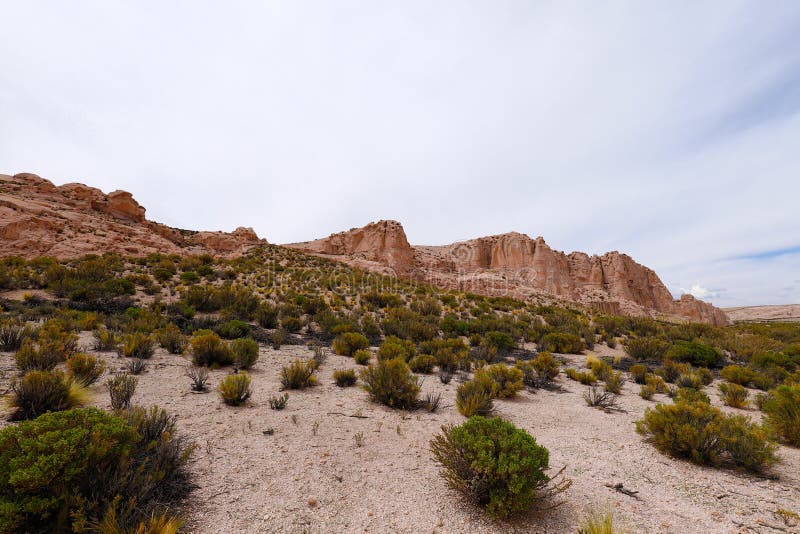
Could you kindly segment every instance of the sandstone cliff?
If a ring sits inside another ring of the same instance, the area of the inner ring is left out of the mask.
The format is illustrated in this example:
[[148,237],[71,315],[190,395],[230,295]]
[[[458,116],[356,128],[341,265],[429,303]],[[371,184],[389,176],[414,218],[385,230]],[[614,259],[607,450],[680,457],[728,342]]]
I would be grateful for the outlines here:
[[475,239],[443,246],[410,246],[400,223],[393,221],[382,221],[314,241],[286,245],[307,252],[332,257],[356,266],[426,282],[443,287],[494,295],[509,295],[520,297],[547,295],[588,305],[606,313],[625,313],[704,322],[720,325],[729,322],[722,310],[688,295],[675,300],[653,270],[639,264],[625,254],[610,252],[600,256],[592,256],[579,252],[568,254],[551,249],[541,237],[534,239],[516,232]]
[[17,256],[27,257],[46,256],[69,258],[92,253],[114,252],[138,256],[156,252],[166,254],[196,254],[205,253],[228,256],[241,254],[251,247],[264,242],[250,228],[239,228],[233,232],[194,232],[182,231],[157,223],[145,220],[145,209],[126,191],[116,191],[106,194],[95,188],[76,183],[57,186],[35,174],[23,173],[12,176],[0,174],[0,257]]

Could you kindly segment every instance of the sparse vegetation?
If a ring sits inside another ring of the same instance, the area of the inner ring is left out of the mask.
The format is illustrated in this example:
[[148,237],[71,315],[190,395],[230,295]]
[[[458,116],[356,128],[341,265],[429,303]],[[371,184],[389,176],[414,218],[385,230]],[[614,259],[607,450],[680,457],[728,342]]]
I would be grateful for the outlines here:
[[283,389],[303,389],[317,385],[317,380],[314,374],[316,367],[312,361],[305,361],[297,358],[293,363],[282,368],[280,378]]
[[218,387],[218,391],[224,403],[233,406],[239,406],[245,403],[250,397],[252,393],[251,387],[251,377],[245,372],[241,372],[228,375],[221,381]]
[[364,388],[374,402],[378,402],[394,408],[409,409],[415,407],[420,389],[416,379],[407,365],[401,357],[387,360],[379,360],[376,364],[371,364],[361,371],[361,377]]
[[110,398],[111,405],[114,410],[122,410],[128,408],[139,380],[135,376],[128,374],[121,374],[113,377],[107,380],[106,385]]
[[86,399],[86,394],[80,387],[69,379],[60,371],[33,370],[28,372],[22,377],[11,382],[11,395],[8,403],[14,410],[11,416],[12,420],[18,420],[33,419],[49,411],[63,411],[81,405]]
[[105,370],[105,362],[99,360],[92,355],[81,353],[76,353],[68,358],[66,364],[69,374],[72,380],[84,387],[90,386],[96,382]]
[[333,377],[335,382],[337,386],[342,387],[349,387],[355,385],[357,381],[357,377],[355,371],[351,369],[342,370],[334,370]]
[[238,368],[248,370],[258,361],[259,353],[258,343],[254,340],[250,338],[240,338],[233,341],[231,347],[234,363]]

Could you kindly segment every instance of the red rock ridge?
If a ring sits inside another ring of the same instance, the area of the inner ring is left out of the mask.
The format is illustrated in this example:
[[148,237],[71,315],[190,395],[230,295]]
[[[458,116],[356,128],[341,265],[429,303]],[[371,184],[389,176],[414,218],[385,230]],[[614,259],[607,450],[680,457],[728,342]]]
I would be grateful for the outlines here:
[[519,297],[547,295],[588,305],[606,313],[625,313],[695,321],[719,325],[728,324],[727,316],[717,308],[686,294],[676,301],[654,271],[639,264],[625,254],[610,252],[600,256],[590,256],[581,252],[565,253],[551,249],[541,237],[534,239],[516,232],[474,239],[443,246],[410,246],[400,223],[393,221],[381,221],[315,241],[285,245],[306,252],[333,257],[355,266],[414,279],[443,287],[494,295],[509,295]]
[[70,258],[92,253],[113,252],[138,256],[155,253],[184,255],[206,253],[226,256],[239,255],[255,245],[264,243],[251,228],[239,228],[233,232],[183,232],[159,223],[146,220],[145,209],[127,191],[114,191],[106,195],[98,189],[75,182],[58,186],[34,174],[22,173],[12,176],[0,174],[0,257],[17,256],[27,257],[46,256]]

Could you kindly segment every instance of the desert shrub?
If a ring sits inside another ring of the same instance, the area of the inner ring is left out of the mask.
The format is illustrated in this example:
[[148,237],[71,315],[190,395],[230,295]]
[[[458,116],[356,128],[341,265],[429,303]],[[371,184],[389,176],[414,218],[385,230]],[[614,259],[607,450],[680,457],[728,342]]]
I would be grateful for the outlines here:
[[92,355],[81,353],[76,353],[68,358],[66,364],[70,377],[77,383],[84,387],[87,387],[95,383],[105,370],[105,362],[99,360]]
[[206,385],[209,375],[207,368],[203,367],[189,367],[185,374],[191,381],[191,387],[192,391],[201,392],[206,390]]
[[671,405],[663,404],[647,409],[643,419],[636,423],[637,431],[642,434],[661,452],[674,456],[688,459],[696,463],[711,465],[718,465],[726,461],[756,471],[767,467],[776,461],[774,446],[769,443],[763,430],[740,416],[727,416],[717,408],[703,402],[680,402]]
[[149,335],[139,332],[134,332],[134,333],[124,335],[122,342],[122,352],[124,356],[129,357],[143,359],[148,359],[153,356],[155,350],[153,340]]
[[635,383],[640,384],[645,384],[646,377],[649,371],[646,365],[640,364],[636,364],[630,367],[629,371],[631,378]]
[[56,352],[41,350],[35,345],[31,339],[25,339],[22,344],[19,350],[15,355],[16,366],[22,374],[34,370],[43,370],[45,371],[54,369],[62,360],[62,355]]
[[93,342],[92,346],[95,351],[116,351],[120,342],[120,338],[117,333],[103,326],[93,330]]
[[349,387],[354,385],[357,381],[357,377],[355,371],[352,369],[348,369],[344,370],[335,370],[333,374],[333,378],[337,386],[342,387]]
[[166,350],[171,354],[181,354],[185,351],[188,344],[188,339],[175,324],[170,323],[156,332],[156,338],[160,346]]
[[356,364],[363,365],[367,365],[371,358],[371,352],[366,349],[360,349],[355,351],[353,355],[354,360]]
[[511,335],[505,332],[495,331],[488,331],[483,335],[482,345],[489,347],[496,350],[498,354],[506,354],[512,351],[517,347],[517,343]]
[[688,363],[693,366],[710,368],[719,367],[723,361],[723,357],[721,353],[714,348],[696,341],[676,341],[673,345],[668,348],[664,357],[675,361]]
[[621,531],[617,530],[614,524],[613,514],[608,512],[601,514],[596,513],[584,519],[578,528],[577,534],[616,534]]
[[281,410],[285,408],[288,402],[288,393],[283,393],[282,395],[276,396],[271,396],[269,400],[269,405],[271,409],[276,410]]
[[684,363],[678,363],[671,360],[664,360],[662,367],[656,371],[666,382],[673,383],[682,375],[691,373],[691,365]]
[[701,385],[707,386],[711,384],[714,379],[714,375],[709,369],[704,367],[701,367],[694,370],[693,373],[700,381]]
[[250,333],[250,325],[243,321],[234,319],[221,324],[216,329],[216,331],[222,338],[231,340],[232,339],[242,338],[248,336]]
[[590,371],[586,372],[578,370],[574,368],[569,368],[565,370],[565,374],[572,380],[577,381],[585,385],[593,385],[598,381],[594,374]]
[[675,384],[680,388],[700,389],[703,385],[701,380],[699,376],[692,372],[682,374],[675,380]]
[[641,386],[639,396],[646,400],[652,400],[653,396],[658,392],[655,386],[651,384],[643,384]]
[[489,515],[501,518],[529,509],[538,501],[566,488],[570,483],[564,483],[546,490],[551,481],[546,473],[549,463],[548,449],[537,444],[535,439],[525,431],[502,419],[474,416],[458,426],[444,426],[441,433],[434,436],[430,445],[435,461],[443,467],[442,475],[450,486],[475,503],[484,508]]
[[345,332],[335,338],[332,345],[333,351],[337,354],[347,356],[353,356],[357,350],[367,349],[369,346],[369,340],[362,334],[354,332]]
[[60,371],[31,370],[20,378],[11,381],[11,395],[8,404],[14,409],[11,415],[11,420],[33,419],[47,412],[67,410],[83,403],[86,397],[83,391]]
[[235,365],[239,368],[244,369],[249,369],[257,362],[259,355],[259,347],[257,342],[250,338],[240,338],[234,340],[231,345],[231,349]]
[[653,374],[648,374],[645,380],[645,384],[654,387],[658,393],[666,393],[668,388],[666,382],[660,376]]
[[316,367],[312,361],[306,361],[297,359],[287,366],[283,367],[280,375],[280,379],[283,389],[303,389],[316,385],[317,380],[314,374]]
[[413,341],[403,339],[390,335],[384,341],[379,348],[377,354],[377,359],[391,359],[399,357],[408,363],[417,353],[417,348]]
[[606,362],[594,356],[589,356],[587,359],[586,365],[599,380],[605,380],[612,371],[611,366]]
[[425,397],[421,402],[423,408],[430,413],[435,413],[438,409],[441,403],[441,393],[436,393],[428,392]]
[[121,410],[129,407],[132,397],[135,392],[136,387],[138,383],[138,379],[134,376],[129,374],[123,374],[112,377],[105,382],[109,393],[111,405],[114,410]]
[[625,380],[623,373],[619,371],[611,371],[606,375],[604,388],[606,392],[609,392],[615,394],[620,394]]
[[749,393],[747,389],[741,385],[730,383],[723,383],[719,385],[719,390],[724,404],[734,408],[744,408],[748,405],[747,400]]
[[755,374],[753,370],[748,368],[737,365],[730,365],[723,368],[720,372],[721,377],[731,383],[746,386],[753,380]]
[[268,337],[269,340],[273,349],[277,350],[287,341],[288,335],[287,331],[281,328],[279,328],[270,333]]
[[702,402],[706,404],[710,404],[710,399],[706,393],[700,390],[692,388],[676,388],[672,397],[674,403],[683,402]]
[[147,361],[139,358],[132,358],[127,361],[126,366],[127,372],[132,375],[138,375],[142,374],[146,371],[147,367]]
[[617,408],[617,394],[607,391],[600,391],[596,386],[591,386],[583,393],[583,398],[588,406],[608,411]]
[[529,362],[532,364],[537,375],[540,379],[549,381],[553,380],[558,376],[560,367],[558,361],[548,352],[541,352]]
[[781,385],[771,392],[762,403],[762,409],[765,415],[766,424],[779,439],[795,447],[800,446],[800,384],[793,385]]
[[77,334],[70,332],[66,332],[61,322],[57,320],[49,320],[39,329],[38,336],[38,340],[39,352],[47,355],[61,362],[65,361],[68,356],[78,351],[78,338]]
[[452,372],[459,368],[469,368],[469,348],[461,339],[454,338],[450,339],[435,339],[424,342],[420,344],[420,348],[425,354],[430,354],[436,358],[436,365],[441,369],[445,369]]
[[257,322],[262,328],[273,329],[278,326],[278,310],[270,304],[263,303],[257,308],[255,317]]
[[147,522],[156,509],[178,503],[191,489],[186,464],[192,449],[176,432],[175,420],[156,408],[149,411],[137,410],[127,415],[113,416],[93,407],[46,414],[34,420],[0,430],[0,532],[82,532],[95,529],[93,525],[137,525],[140,521]]
[[233,355],[229,347],[217,334],[207,330],[197,330],[190,340],[191,351],[195,365],[201,366],[218,367],[232,364],[234,360]]
[[10,352],[19,350],[24,340],[33,337],[34,331],[31,327],[22,323],[14,321],[0,322],[0,351],[6,351]]
[[492,381],[491,395],[495,398],[507,398],[514,397],[516,393],[524,388],[523,379],[523,372],[518,368],[508,366],[504,364],[494,364],[478,369],[475,373],[475,378],[481,380],[483,376]]
[[390,407],[407,409],[415,407],[420,388],[416,379],[405,362],[400,358],[386,360],[378,360],[376,364],[371,364],[361,371],[361,378],[364,384],[363,386],[372,400],[386,405]]
[[236,373],[228,375],[218,384],[218,391],[224,403],[229,405],[236,406],[244,404],[250,397],[252,393],[251,386],[251,377],[245,372]]
[[668,343],[658,338],[652,337],[639,337],[637,338],[631,338],[625,341],[624,346],[626,353],[633,358],[639,360],[655,361],[663,359],[669,347]]
[[381,323],[381,327],[386,336],[392,335],[400,338],[419,342],[433,339],[438,333],[438,317],[424,316],[417,313],[412,310],[400,307],[394,307],[387,310],[385,319]]
[[431,373],[436,364],[436,360],[433,356],[425,354],[421,354],[412,358],[409,362],[409,366],[412,371],[416,373],[427,374]]
[[492,389],[495,383],[487,377],[479,378],[462,383],[457,389],[456,394],[456,406],[459,413],[465,417],[471,417],[474,415],[479,415],[483,416],[490,415],[493,411],[493,400]]
[[540,346],[540,350],[548,352],[553,352],[565,354],[581,354],[585,348],[584,341],[577,335],[568,333],[552,332],[547,334],[543,337]]

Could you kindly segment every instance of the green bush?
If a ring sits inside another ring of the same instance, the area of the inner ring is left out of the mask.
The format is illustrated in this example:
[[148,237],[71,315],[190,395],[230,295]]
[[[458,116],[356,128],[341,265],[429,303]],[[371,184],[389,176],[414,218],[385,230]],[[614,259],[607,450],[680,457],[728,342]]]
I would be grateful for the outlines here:
[[483,337],[482,344],[495,349],[500,354],[505,354],[510,352],[517,348],[517,343],[511,335],[505,332],[495,331],[488,331]]
[[354,385],[357,381],[357,377],[355,371],[352,369],[348,369],[344,370],[334,370],[333,377],[335,382],[337,386],[342,387],[349,387]]
[[661,452],[674,456],[688,459],[698,464],[715,465],[727,462],[757,471],[768,467],[777,460],[775,456],[775,446],[769,443],[762,428],[739,416],[727,416],[717,408],[703,402],[686,402],[680,401],[673,405],[661,404],[645,411],[644,418],[636,423],[637,431],[645,436]]
[[470,355],[469,348],[461,339],[454,338],[452,339],[435,339],[424,342],[420,344],[420,348],[424,353],[433,355],[436,360],[436,363],[440,369],[452,372],[459,368],[469,369],[469,359]]
[[420,388],[416,379],[406,363],[400,358],[386,360],[378,360],[376,364],[371,364],[361,371],[361,378],[364,384],[363,386],[372,400],[394,408],[410,409],[415,407]]
[[747,400],[749,393],[747,389],[741,385],[730,383],[721,383],[719,386],[719,390],[724,404],[734,408],[745,408],[748,404]]
[[723,368],[720,372],[721,377],[731,383],[746,386],[754,379],[755,372],[751,369],[737,365],[731,365]]
[[636,364],[630,367],[629,371],[631,378],[635,383],[640,384],[645,384],[646,377],[649,371],[646,365],[640,364]]
[[62,360],[61,354],[50,351],[42,350],[38,349],[31,339],[25,339],[22,343],[20,349],[15,355],[16,365],[20,372],[24,373],[35,370],[41,370],[45,371],[54,369]]
[[663,359],[669,347],[669,343],[654,337],[641,337],[637,338],[631,338],[625,341],[624,346],[626,353],[633,358],[639,360],[658,361]]
[[610,371],[607,375],[605,379],[605,385],[604,387],[605,391],[616,394],[620,394],[625,381],[623,374],[619,371]]
[[139,332],[133,332],[135,333],[124,335],[122,342],[122,352],[125,357],[129,357],[143,359],[148,359],[153,356],[155,350],[153,340],[149,335]]
[[259,355],[259,347],[257,342],[250,338],[240,338],[234,340],[231,345],[231,349],[235,365],[239,368],[244,369],[250,369],[258,361]]
[[560,367],[558,361],[548,352],[540,352],[537,356],[530,361],[539,379],[545,381],[552,381],[558,376]]
[[665,352],[665,357],[675,361],[688,363],[694,366],[712,368],[721,366],[724,360],[722,354],[712,347],[695,341],[677,341]]
[[102,326],[93,331],[93,350],[105,352],[117,350],[120,342],[119,335],[115,332]]
[[[537,444],[535,439],[526,432],[499,418],[487,418],[475,416],[458,426],[444,426],[441,433],[434,436],[430,444],[434,459],[443,467],[442,475],[450,486],[478,505],[484,508],[489,515],[501,518],[529,509],[539,500],[554,491],[544,492],[551,480],[546,473],[549,463],[548,449]],[[569,483],[559,485],[556,491],[565,490]]]
[[800,446],[800,384],[784,385],[778,387],[767,396],[762,405],[762,409],[765,414],[766,424],[779,439],[795,447]]
[[568,333],[552,332],[543,336],[540,346],[540,350],[548,352],[554,352],[564,354],[581,354],[585,348],[584,341],[577,335]]
[[679,388],[674,391],[673,401],[676,403],[681,402],[702,402],[706,404],[710,404],[710,399],[706,393],[700,390],[692,388]]
[[234,361],[233,353],[229,347],[217,334],[207,330],[197,330],[190,340],[191,351],[193,356],[193,361],[195,365],[201,366],[218,367],[232,364]]
[[156,332],[156,338],[160,346],[166,350],[171,354],[181,354],[185,351],[188,344],[188,339],[175,324],[170,323]]
[[236,406],[244,404],[250,397],[252,393],[251,386],[251,379],[247,372],[241,372],[228,375],[222,380],[218,386],[218,391],[224,403],[229,405]]
[[493,398],[510,398],[515,396],[517,392],[524,388],[523,379],[523,372],[518,368],[512,367],[502,364],[489,365],[475,371],[475,379],[481,380],[485,377],[492,382],[491,394]]
[[377,354],[377,359],[386,359],[401,358],[408,363],[417,353],[417,348],[413,341],[403,339],[390,335],[384,341],[379,348]]
[[231,320],[219,325],[216,329],[216,331],[222,338],[232,340],[232,339],[243,338],[250,334],[250,325],[244,321],[238,320]]
[[256,311],[256,319],[258,323],[262,328],[273,329],[278,326],[278,310],[273,306],[269,304],[261,304]]
[[317,380],[314,374],[316,367],[313,361],[304,361],[300,359],[296,359],[293,363],[282,368],[280,378],[283,389],[303,389],[316,385]]
[[69,374],[72,379],[83,387],[87,387],[95,383],[105,370],[105,362],[99,361],[92,355],[81,353],[76,353],[68,358],[66,364]]
[[371,352],[366,349],[360,349],[355,351],[353,355],[354,360],[356,364],[363,365],[367,365],[371,358]]
[[456,393],[456,406],[459,413],[465,417],[471,417],[475,415],[485,416],[490,415],[493,411],[493,400],[492,389],[494,386],[494,382],[486,376],[470,380],[465,382],[458,386]]
[[427,374],[431,373],[436,364],[436,360],[433,356],[425,354],[414,356],[409,362],[409,366],[412,371],[416,373]]
[[14,410],[11,416],[12,420],[32,419],[47,412],[67,410],[83,403],[86,397],[85,392],[70,380],[60,371],[33,370],[26,373],[22,378],[11,380],[11,395],[9,403]]
[[593,385],[597,383],[597,378],[592,371],[584,372],[573,368],[569,368],[564,371],[567,377],[582,384],[587,385]]
[[119,525],[135,525],[141,521],[148,521],[157,508],[177,504],[189,492],[190,486],[186,464],[192,449],[175,431],[175,420],[156,408],[149,411],[137,410],[119,418],[92,407],[47,414],[0,431],[0,532],[92,532],[95,524],[109,524],[112,517]]
[[120,410],[128,408],[139,380],[135,376],[128,374],[121,374],[113,377],[106,381],[106,386],[109,393],[112,409],[116,410]]
[[345,332],[335,338],[332,345],[333,351],[337,354],[347,356],[352,356],[358,350],[367,349],[369,346],[369,341],[363,334],[352,332]]

